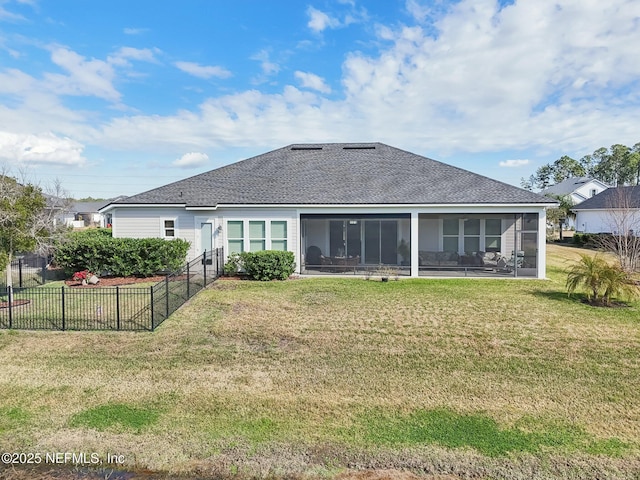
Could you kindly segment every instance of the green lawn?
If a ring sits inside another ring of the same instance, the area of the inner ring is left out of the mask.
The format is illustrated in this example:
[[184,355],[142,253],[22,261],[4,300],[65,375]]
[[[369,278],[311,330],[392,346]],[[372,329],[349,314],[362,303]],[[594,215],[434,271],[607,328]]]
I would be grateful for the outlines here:
[[640,466],[640,303],[613,309],[594,308],[566,296],[562,271],[566,259],[577,258],[579,250],[552,245],[549,249],[548,281],[513,279],[418,279],[385,283],[355,279],[321,278],[280,282],[218,281],[171,317],[154,333],[0,331],[0,450],[116,453],[126,456],[126,466],[205,475],[276,475],[292,473],[330,477],[347,467],[409,469],[417,473],[459,474],[464,478],[639,478]]

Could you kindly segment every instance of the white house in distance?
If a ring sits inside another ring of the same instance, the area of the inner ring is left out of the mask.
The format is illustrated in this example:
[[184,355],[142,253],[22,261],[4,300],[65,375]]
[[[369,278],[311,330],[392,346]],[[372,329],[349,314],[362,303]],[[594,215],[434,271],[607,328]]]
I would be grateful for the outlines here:
[[610,188],[592,198],[585,200],[571,209],[576,213],[576,227],[579,232],[587,233],[640,234],[640,186],[623,186]]
[[389,265],[402,275],[477,276],[519,276],[545,278],[545,208],[555,204],[548,198],[474,173],[380,143],[327,144],[295,144],[111,203],[100,210],[112,215],[113,236],[118,237],[142,237],[183,238],[191,243],[189,259],[215,248],[223,248],[225,258],[232,252],[264,250],[287,250],[294,253],[297,273],[306,274],[346,273],[357,274]]
[[575,205],[606,190],[609,186],[599,180],[587,177],[576,177],[567,179],[548,188],[540,192],[543,195],[548,195],[569,196]]

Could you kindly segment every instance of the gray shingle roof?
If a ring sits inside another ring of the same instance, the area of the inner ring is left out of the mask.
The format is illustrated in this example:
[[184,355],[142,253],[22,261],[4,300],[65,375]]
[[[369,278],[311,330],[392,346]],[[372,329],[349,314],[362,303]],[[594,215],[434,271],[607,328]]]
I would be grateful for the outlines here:
[[640,186],[626,186],[610,188],[572,207],[572,210],[579,210],[610,209],[618,207],[623,208],[625,205],[631,208],[640,208]]
[[291,145],[121,200],[113,204],[185,204],[189,207],[214,206],[220,204],[293,204],[302,205],[325,204],[483,204],[492,203],[503,204],[528,203],[549,204],[551,200],[540,195],[452,166],[380,143],[360,144],[317,144]]
[[595,180],[590,177],[573,177],[575,178],[570,178],[558,183],[543,190],[540,193],[544,195],[550,194],[559,195],[567,195],[572,193],[579,188],[585,184],[589,182]]

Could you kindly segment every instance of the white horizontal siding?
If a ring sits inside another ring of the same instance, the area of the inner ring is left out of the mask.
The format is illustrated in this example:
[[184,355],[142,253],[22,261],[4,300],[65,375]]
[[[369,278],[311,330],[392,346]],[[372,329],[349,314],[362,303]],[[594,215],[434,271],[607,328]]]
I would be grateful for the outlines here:
[[187,212],[183,209],[177,208],[116,208],[113,212],[113,236],[117,238],[164,238],[163,221],[171,219],[176,221],[176,238],[180,238],[190,242],[191,248],[188,255],[189,259],[193,258],[194,234],[194,216],[191,212]]
[[582,211],[578,210],[576,214],[576,230],[580,232],[591,233],[626,233],[632,230],[637,234],[640,230],[640,210],[635,212],[622,210],[586,210]]

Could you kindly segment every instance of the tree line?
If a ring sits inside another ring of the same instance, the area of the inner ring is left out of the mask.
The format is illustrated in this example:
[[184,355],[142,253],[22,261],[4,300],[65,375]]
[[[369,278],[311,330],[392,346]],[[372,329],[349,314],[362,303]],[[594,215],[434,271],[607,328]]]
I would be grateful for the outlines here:
[[602,147],[595,150],[592,154],[588,154],[577,160],[565,155],[553,162],[539,167],[534,174],[527,179],[521,178],[521,186],[527,190],[543,189],[572,177],[590,177],[601,181],[611,186],[636,185],[640,184],[640,141],[631,147],[620,144],[615,144],[608,148]]

